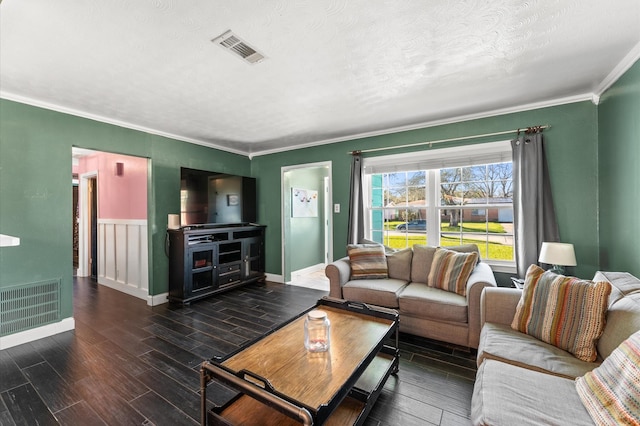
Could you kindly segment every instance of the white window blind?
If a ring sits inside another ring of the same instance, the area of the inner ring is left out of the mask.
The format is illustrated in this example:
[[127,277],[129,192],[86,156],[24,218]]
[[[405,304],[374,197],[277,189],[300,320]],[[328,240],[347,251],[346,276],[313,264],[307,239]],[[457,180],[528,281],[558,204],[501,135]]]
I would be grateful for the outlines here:
[[501,141],[480,144],[438,149],[430,149],[422,151],[374,157],[364,157],[363,162],[364,174],[375,174],[419,170],[428,170],[496,163],[512,161],[511,141]]

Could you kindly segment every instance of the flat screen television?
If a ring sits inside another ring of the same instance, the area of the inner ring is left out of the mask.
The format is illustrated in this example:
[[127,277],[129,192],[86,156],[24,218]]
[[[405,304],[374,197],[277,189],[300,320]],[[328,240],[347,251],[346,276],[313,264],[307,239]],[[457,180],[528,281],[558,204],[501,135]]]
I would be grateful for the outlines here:
[[257,219],[256,178],[223,173],[185,168],[181,168],[181,188],[180,195],[181,207],[180,216],[181,226],[208,224],[256,223]]

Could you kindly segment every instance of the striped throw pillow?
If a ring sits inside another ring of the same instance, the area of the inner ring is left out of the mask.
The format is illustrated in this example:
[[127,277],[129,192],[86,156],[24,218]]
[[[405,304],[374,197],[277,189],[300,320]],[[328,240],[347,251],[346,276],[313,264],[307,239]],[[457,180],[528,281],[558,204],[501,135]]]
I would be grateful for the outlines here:
[[378,244],[360,244],[356,245],[348,245],[347,250],[350,262],[351,270],[351,280],[366,279],[383,279],[388,278],[388,270],[384,247]]
[[468,279],[476,265],[478,258],[477,252],[464,253],[438,248],[434,255],[427,281],[428,286],[456,293],[463,296],[466,296],[466,286]]
[[593,282],[565,276],[546,271],[536,265],[531,265],[527,271],[522,295],[517,305],[515,315],[511,325],[512,328],[567,351],[583,361],[592,362],[597,359],[596,342],[603,332],[611,285],[607,282]]
[[583,376],[576,379],[576,389],[583,404],[596,424],[601,425],[640,425],[640,330],[623,342],[605,359],[601,365]]

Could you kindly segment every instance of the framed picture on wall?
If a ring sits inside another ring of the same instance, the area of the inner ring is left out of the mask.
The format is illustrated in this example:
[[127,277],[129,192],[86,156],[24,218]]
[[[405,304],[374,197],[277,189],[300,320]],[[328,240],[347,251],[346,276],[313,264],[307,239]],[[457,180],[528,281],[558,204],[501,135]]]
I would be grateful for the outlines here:
[[230,206],[237,206],[239,203],[239,195],[237,194],[228,194],[227,197],[227,205]]
[[292,217],[318,217],[318,191],[298,188],[292,188],[291,191]]

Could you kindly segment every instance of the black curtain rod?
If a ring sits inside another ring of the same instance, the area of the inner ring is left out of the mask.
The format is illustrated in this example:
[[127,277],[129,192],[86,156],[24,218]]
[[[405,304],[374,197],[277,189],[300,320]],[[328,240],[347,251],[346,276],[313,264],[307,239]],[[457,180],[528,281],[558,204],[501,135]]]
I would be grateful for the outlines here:
[[373,152],[412,147],[427,145],[430,147],[434,144],[472,139],[502,135],[515,133],[519,136],[522,131],[527,134],[538,133],[546,129],[552,128],[548,124],[546,125],[541,125],[524,128],[520,128],[512,130],[485,134],[446,139],[409,144],[394,146],[361,150],[355,150],[347,153],[353,155],[363,153]]

